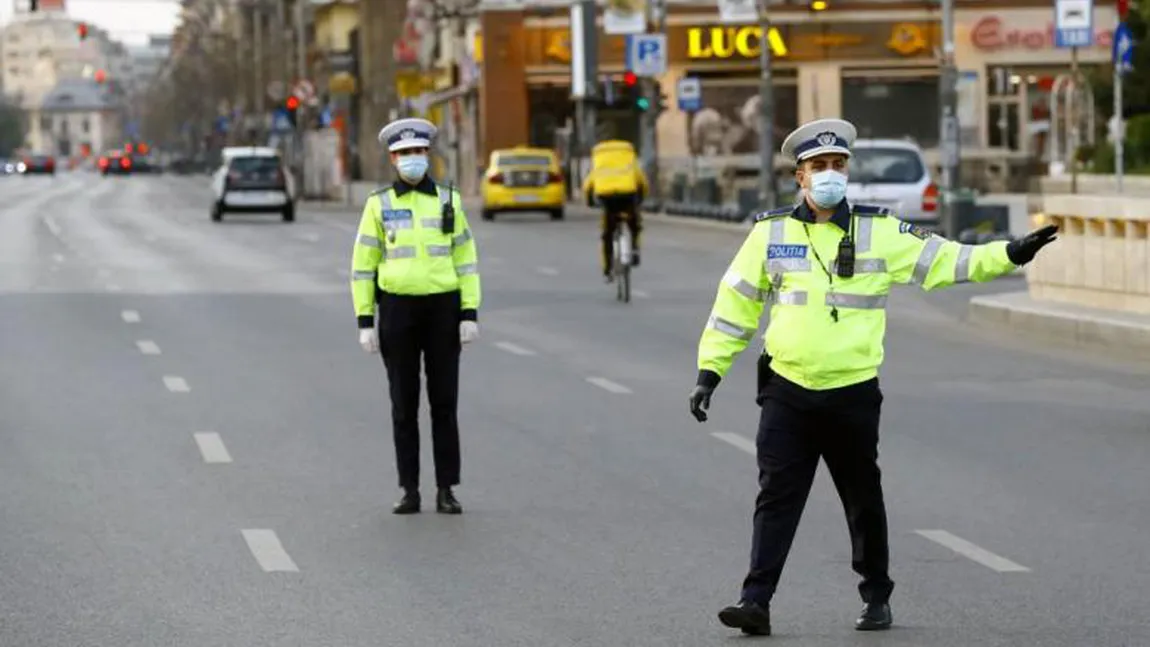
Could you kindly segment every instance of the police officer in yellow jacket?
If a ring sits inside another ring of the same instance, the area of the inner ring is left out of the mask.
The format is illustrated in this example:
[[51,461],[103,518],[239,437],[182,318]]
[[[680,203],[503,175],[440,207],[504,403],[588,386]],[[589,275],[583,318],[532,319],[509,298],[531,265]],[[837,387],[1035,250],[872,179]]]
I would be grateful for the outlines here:
[[378,140],[387,145],[400,179],[371,195],[365,204],[353,250],[351,290],[363,348],[369,353],[380,352],[387,370],[399,483],[404,493],[392,510],[397,514],[417,513],[422,506],[419,491],[420,448],[418,424],[421,358],[425,362],[439,513],[460,514],[462,509],[451,488],[460,483],[460,457],[457,409],[460,347],[478,338],[477,316],[481,295],[476,244],[456,191],[432,181],[428,174],[428,152],[437,127],[424,119],[400,119],[382,128]]
[[765,303],[771,313],[759,364],[759,402],[762,408],[756,443],[760,486],[754,512],[750,566],[738,603],[718,612],[721,623],[749,634],[770,634],[770,605],[821,457],[825,462],[844,506],[851,539],[853,568],[863,579],[858,587],[865,606],[855,625],[858,630],[887,629],[892,621],[889,600],[894,585],[889,576],[887,522],[877,455],[881,394],[877,377],[883,354],[887,299],[892,283],[912,283],[929,290],[969,281],[982,282],[1001,276],[1032,260],[1039,249],[1055,239],[1056,227],[1049,226],[1009,243],[1001,241],[978,246],[957,244],[901,220],[883,207],[847,203],[845,193],[855,126],[838,119],[825,119],[802,125],[783,142],[783,153],[797,160],[796,177],[804,196],[797,205],[762,213],[723,278],[699,345],[697,384],[690,396],[690,410],[703,423],[715,387],[756,333]]

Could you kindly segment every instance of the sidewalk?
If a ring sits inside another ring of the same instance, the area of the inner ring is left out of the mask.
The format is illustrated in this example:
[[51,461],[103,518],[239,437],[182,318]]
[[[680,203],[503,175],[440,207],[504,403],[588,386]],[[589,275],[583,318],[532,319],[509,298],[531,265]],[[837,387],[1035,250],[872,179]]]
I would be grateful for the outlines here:
[[1102,310],[1064,303],[1034,300],[1027,292],[1012,292],[972,297],[969,306],[970,322],[1002,329],[1009,328],[1016,332],[1090,348],[1120,349],[1126,354],[1150,358],[1150,315]]

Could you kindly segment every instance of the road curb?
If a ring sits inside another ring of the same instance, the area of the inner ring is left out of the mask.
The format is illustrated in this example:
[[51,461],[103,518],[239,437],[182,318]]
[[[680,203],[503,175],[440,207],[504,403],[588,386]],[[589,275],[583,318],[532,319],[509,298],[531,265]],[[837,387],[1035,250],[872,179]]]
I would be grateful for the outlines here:
[[1150,316],[1088,308],[1071,304],[1032,299],[1027,291],[975,296],[969,302],[968,311],[970,322],[1002,330],[1011,330],[1055,341],[1093,348],[1117,350],[1144,358],[1150,358]]

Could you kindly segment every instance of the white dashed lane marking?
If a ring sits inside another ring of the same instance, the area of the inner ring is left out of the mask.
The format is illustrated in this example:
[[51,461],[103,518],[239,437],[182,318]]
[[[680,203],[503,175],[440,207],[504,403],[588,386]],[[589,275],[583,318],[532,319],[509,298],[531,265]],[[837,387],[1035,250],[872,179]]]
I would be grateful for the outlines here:
[[998,572],[1029,572],[1030,569],[991,552],[944,530],[915,530],[916,533],[949,549],[969,559]]
[[190,391],[190,387],[184,378],[176,376],[164,376],[163,379],[165,386],[170,392],[179,393],[185,393]]
[[129,323],[137,323],[141,321],[140,315],[138,311],[130,310],[125,310],[121,312],[121,317],[124,322]]
[[630,389],[622,385],[603,377],[587,377],[586,381],[607,391],[617,394],[629,394],[633,392]]
[[549,276],[556,276],[560,273],[557,269],[550,267],[542,266],[536,268],[536,271],[541,274]]
[[717,439],[721,440],[753,456],[757,456],[756,446],[754,442],[740,435],[729,432],[712,432],[711,435]]
[[194,434],[194,438],[205,463],[231,463],[232,459],[223,442],[219,434],[215,432],[199,432]]
[[65,256],[62,254],[57,253],[52,255],[53,261],[56,263],[63,263],[65,260]]
[[497,342],[495,346],[509,353],[520,356],[533,356],[537,354],[533,351],[509,342]]
[[62,231],[60,227],[56,221],[50,216],[47,216],[43,219],[46,226],[52,234],[54,236],[58,238],[61,236]]
[[158,355],[162,353],[159,347],[154,341],[148,340],[141,340],[136,342],[136,344],[142,354],[147,355]]
[[632,289],[631,293],[634,297],[644,299],[648,299],[652,296],[648,292],[641,290],[636,290]]
[[265,572],[298,572],[298,567],[287,553],[275,532],[268,529],[244,529],[242,534],[252,554]]

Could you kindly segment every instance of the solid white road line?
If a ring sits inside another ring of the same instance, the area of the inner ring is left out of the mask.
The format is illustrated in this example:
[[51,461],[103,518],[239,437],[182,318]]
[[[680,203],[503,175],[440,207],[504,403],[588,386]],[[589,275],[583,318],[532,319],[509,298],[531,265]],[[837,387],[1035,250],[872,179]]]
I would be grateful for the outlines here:
[[176,376],[164,376],[163,381],[167,389],[172,392],[178,392],[185,393],[190,391],[190,387],[184,378]]
[[641,290],[631,290],[631,294],[637,298],[647,299],[650,298],[650,294],[648,292]]
[[148,340],[140,340],[135,343],[143,355],[158,355],[162,353],[159,347],[154,341]]
[[756,446],[754,442],[738,434],[727,432],[711,432],[712,436],[729,444],[753,456],[757,456]]
[[607,391],[618,394],[629,394],[633,392],[630,389],[622,385],[602,377],[587,377],[586,381]]
[[963,556],[998,572],[1029,572],[1030,569],[984,549],[968,541],[954,535],[944,530],[915,530],[916,533],[954,551]]
[[53,235],[58,238],[61,236],[61,229],[57,222],[50,216],[45,216],[44,221],[45,225]]
[[219,434],[215,432],[196,432],[194,436],[195,441],[201,453],[205,463],[231,463],[232,459],[223,442]]
[[542,266],[536,268],[537,272],[549,276],[556,276],[560,273],[556,268]]
[[306,242],[313,243],[319,242],[320,238],[319,234],[313,233],[298,233],[292,236],[298,240]]
[[495,346],[509,353],[520,356],[533,356],[537,354],[533,351],[509,342],[497,342]]
[[125,310],[121,312],[121,317],[124,322],[129,323],[137,323],[141,321],[140,315],[138,311],[130,310]]
[[242,534],[251,552],[261,567],[266,572],[298,572],[298,567],[286,552],[275,532],[268,529],[244,529]]

